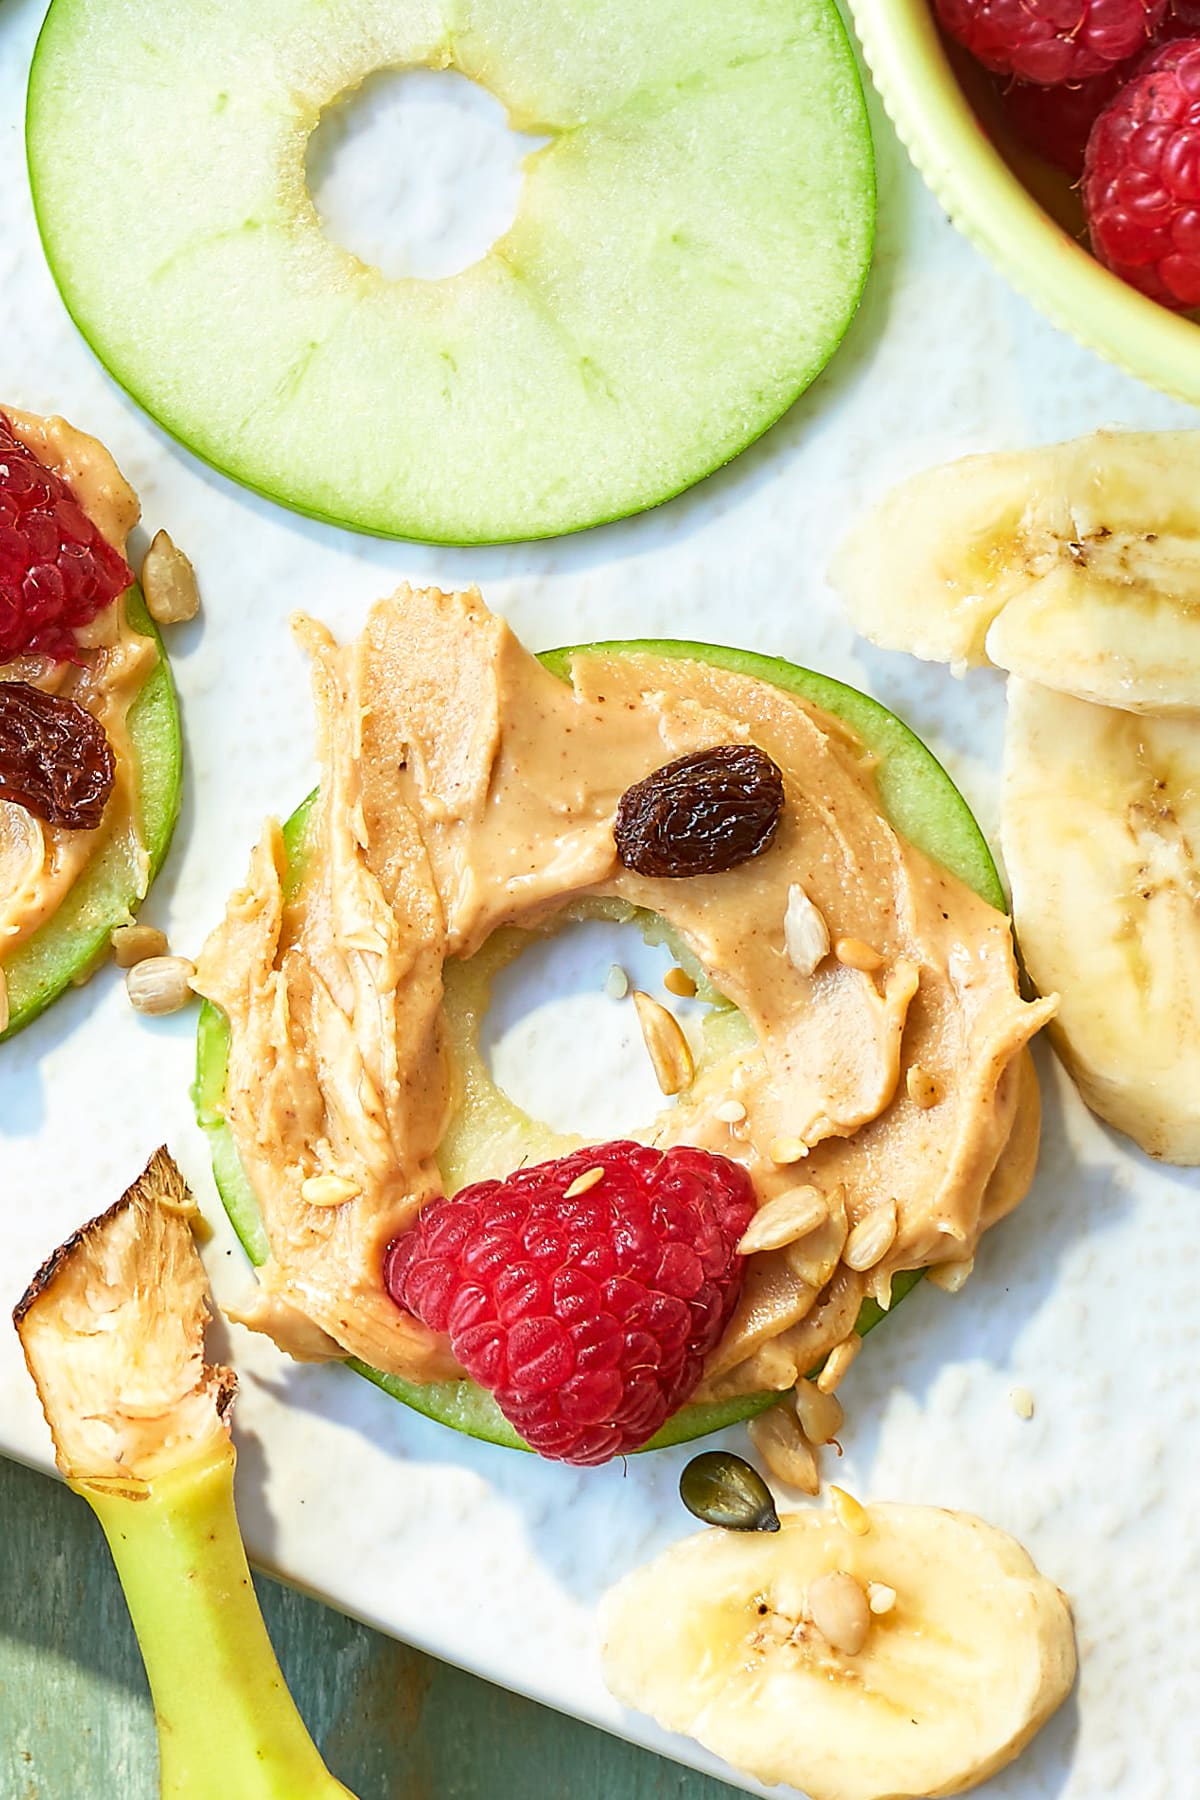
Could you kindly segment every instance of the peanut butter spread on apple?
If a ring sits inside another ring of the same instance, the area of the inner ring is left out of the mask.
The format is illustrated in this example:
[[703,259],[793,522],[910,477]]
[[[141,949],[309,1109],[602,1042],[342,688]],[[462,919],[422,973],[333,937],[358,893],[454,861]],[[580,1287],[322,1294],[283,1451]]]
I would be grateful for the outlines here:
[[[443,992],[447,959],[470,959],[500,926],[542,927],[571,902],[613,898],[661,914],[750,1026],[642,1135],[664,1146],[683,1141],[739,1159],[753,1179],[770,1246],[748,1255],[741,1303],[707,1369],[704,1397],[788,1386],[852,1331],[864,1295],[886,1306],[897,1271],[970,1260],[981,1233],[1023,1197],[1036,1157],[1039,1100],[1026,1045],[1054,1008],[1020,999],[1008,921],[898,835],[880,808],[870,758],[843,722],[760,680],[688,659],[577,653],[568,685],[549,673],[474,594],[402,590],[373,609],[361,638],[342,646],[308,619],[297,628],[313,659],[322,776],[298,889],[289,890],[281,827],[268,823],[242,888],[203,951],[195,986],[226,1012],[231,1031],[224,1110],[261,1209],[270,1251],[245,1319],[297,1354],[354,1356],[416,1381],[461,1374],[445,1341],[394,1306],[380,1279],[385,1248],[443,1188],[437,1153],[457,1101]],[[723,873],[676,879],[638,875],[618,861],[613,822],[624,791],[680,755],[746,741],[760,747],[783,772],[785,802],[776,834],[765,852]],[[788,953],[788,904],[819,914],[831,946],[820,955]],[[789,1210],[804,1229],[788,1237]]]
[[[16,802],[0,799],[0,964],[53,916],[89,864],[103,848],[117,841],[128,862],[139,897],[149,882],[149,858],[142,838],[137,799],[137,769],[128,726],[130,708],[158,660],[155,643],[131,628],[123,595],[100,611],[90,625],[76,631],[78,661],[61,661],[31,652],[0,665],[0,680],[18,680],[75,702],[102,724],[114,757],[114,783],[100,823],[94,830],[70,829],[46,822]],[[103,536],[121,555],[140,511],[138,500],[104,446],[58,417],[42,418],[5,407],[4,413],[18,439],[48,468],[60,475]]]

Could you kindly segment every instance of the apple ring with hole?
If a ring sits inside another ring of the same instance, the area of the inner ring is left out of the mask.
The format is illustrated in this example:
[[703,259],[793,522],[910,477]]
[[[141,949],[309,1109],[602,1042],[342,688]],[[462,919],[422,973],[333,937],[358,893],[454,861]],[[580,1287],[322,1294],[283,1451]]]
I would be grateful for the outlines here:
[[139,517],[138,500],[102,444],[62,420],[6,408],[0,412],[0,1041],[18,1032],[69,986],[84,981],[104,955],[114,930],[130,922],[165,855],[180,805],[181,739],[174,688],[158,630],[125,558],[127,536]]
[[[53,0],[32,66],[27,113],[30,177],[46,257],[74,321],[112,375],[182,442],[233,478],[300,511],[368,532],[453,543],[518,540],[575,531],[667,500],[742,451],[783,413],[829,361],[854,316],[870,262],[876,205],[870,128],[855,60],[834,0],[607,0],[602,8],[545,0],[211,0],[167,18],[159,0]],[[305,179],[306,147],[324,112],[380,69],[456,69],[497,97],[514,128],[550,140],[527,160],[515,222],[480,260],[443,280],[389,279],[325,235]]]
[[[196,985],[206,997],[197,1098],[227,1205],[260,1270],[257,1296],[241,1316],[296,1354],[349,1357],[401,1398],[461,1428],[582,1463],[711,1428],[759,1409],[868,1326],[926,1266],[966,1267],[982,1232],[1022,1197],[1037,1153],[1037,1090],[1024,1049],[1054,1005],[1021,1000],[1002,893],[981,835],[945,773],[895,717],[852,689],[772,659],[683,642],[616,643],[533,657],[475,595],[403,589],[373,610],[361,639],[341,647],[308,620],[323,772],[319,792],[283,831],[271,824],[199,963]],[[582,909],[615,910],[668,933],[711,1005],[668,1107],[626,1141],[586,1145],[525,1117],[487,1076],[477,1035],[492,976],[526,942]]]

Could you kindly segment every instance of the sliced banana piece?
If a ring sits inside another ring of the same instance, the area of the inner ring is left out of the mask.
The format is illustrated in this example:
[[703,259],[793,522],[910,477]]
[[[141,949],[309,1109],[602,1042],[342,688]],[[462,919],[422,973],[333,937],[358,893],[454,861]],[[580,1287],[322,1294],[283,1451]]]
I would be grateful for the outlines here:
[[[1026,521],[1044,514],[1067,530],[1069,514],[1056,495],[1043,452],[974,456],[917,474],[892,489],[856,526],[837,551],[828,574],[858,632],[883,648],[907,651],[923,659],[950,663],[958,670],[988,662],[985,636],[998,611],[1033,573],[1041,573],[1046,529],[1031,533]],[[1037,562],[1031,541],[1037,535]]]
[[1001,840],[1011,883],[1016,932],[1028,973],[1042,992],[1058,992],[1061,1005],[1050,1032],[1089,1106],[1155,1157],[1186,1164],[1200,1163],[1200,751],[1200,721],[1144,718],[1077,700],[1013,678],[1009,683],[1001,814]]
[[1200,561],[1186,585],[1152,579],[1153,556],[1147,555],[1141,578],[1131,572],[1139,565],[1132,544],[1119,545],[1119,553],[1128,557],[1129,577],[1108,576],[1106,546],[1081,545],[1079,566],[1063,564],[1025,587],[998,615],[985,637],[989,660],[1012,673],[1083,699],[1149,715],[1194,714],[1200,707]]
[[989,662],[1079,697],[1135,711],[1166,713],[1200,707],[1200,432],[1104,433],[1026,452],[973,457],[919,474],[894,490],[859,525],[836,556],[831,575],[858,630],[875,643],[964,668]]
[[[852,1534],[827,1510],[783,1515],[779,1534],[747,1536],[713,1529],[685,1540],[624,1579],[607,1597],[602,1610],[603,1664],[607,1682],[617,1698],[696,1740],[763,1783],[788,1782],[817,1800],[900,1800],[962,1792],[1010,1762],[1063,1701],[1073,1685],[1077,1660],[1068,1602],[1010,1536],[974,1517],[919,1506],[872,1505],[865,1534]],[[896,1596],[886,1612],[872,1612],[869,1597],[885,1588]],[[849,1577],[865,1600],[851,1609],[852,1589],[834,1576]]]

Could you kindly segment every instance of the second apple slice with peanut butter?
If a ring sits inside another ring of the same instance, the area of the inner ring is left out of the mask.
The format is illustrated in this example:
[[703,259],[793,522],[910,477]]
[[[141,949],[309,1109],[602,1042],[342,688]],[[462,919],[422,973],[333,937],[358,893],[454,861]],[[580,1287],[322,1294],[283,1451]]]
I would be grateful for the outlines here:
[[[847,1365],[859,1337],[926,1268],[962,1275],[984,1231],[1023,1198],[1036,1158],[1039,1098],[1026,1047],[1054,1005],[1021,1000],[1004,900],[986,847],[950,779],[900,722],[856,691],[780,661],[683,642],[616,643],[534,657],[475,594],[403,589],[374,608],[360,638],[343,645],[307,619],[297,629],[313,660],[321,784],[287,828],[271,821],[197,968],[205,1009],[197,1096],[227,1203],[259,1267],[257,1290],[240,1317],[296,1355],[349,1359],[411,1404],[477,1434],[520,1443],[524,1380],[536,1381],[544,1454],[603,1461],[605,1446],[680,1440],[760,1409],[838,1352]],[[535,935],[588,911],[615,913],[666,931],[713,1002],[689,1080],[661,1112],[616,1144],[589,1146],[524,1115],[490,1080],[477,1037],[492,975]],[[653,1387],[669,1354],[679,1365],[644,1406],[630,1402],[630,1381]]]

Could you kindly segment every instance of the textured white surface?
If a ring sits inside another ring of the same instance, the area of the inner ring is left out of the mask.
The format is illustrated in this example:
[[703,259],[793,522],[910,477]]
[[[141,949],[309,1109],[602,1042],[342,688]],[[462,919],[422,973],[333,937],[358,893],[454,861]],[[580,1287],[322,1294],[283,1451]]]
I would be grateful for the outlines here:
[[[175,848],[146,913],[182,952],[195,949],[239,877],[264,813],[293,806],[313,779],[306,673],[285,628],[295,606],[353,632],[371,600],[401,578],[478,584],[531,645],[650,633],[696,636],[782,654],[862,685],[902,714],[942,756],[990,829],[1003,699],[995,677],[955,684],[944,671],[857,645],[822,582],[831,546],[863,505],[900,474],[954,453],[1046,440],[1108,423],[1152,427],[1196,420],[1073,346],[1013,295],[941,217],[880,121],[881,227],[878,260],[862,313],[828,375],[761,444],[728,470],[659,512],[570,541],[498,550],[435,550],[359,539],[293,517],[232,487],[164,439],[104,377],[66,319],[40,256],[22,170],[23,78],[42,4],[7,0],[0,32],[0,394],[17,405],[65,414],[105,439],[142,495],[147,527],[167,526],[196,562],[205,598],[202,619],[171,634],[188,744],[188,795]],[[1199,1225],[1192,1176],[1151,1166],[1088,1116],[1051,1058],[1043,1055],[1046,1143],[1037,1185],[1020,1213],[989,1239],[961,1298],[920,1291],[870,1343],[843,1389],[849,1415],[840,1480],[864,1495],[972,1508],[1017,1534],[1074,1599],[1083,1657],[1079,1693],[1017,1766],[990,1785],[990,1800],[1176,1799],[1196,1791],[1200,1523],[1194,1503]],[[686,1449],[582,1474],[468,1441],[414,1416],[345,1372],[295,1366],[240,1330],[227,1345],[241,1372],[239,1500],[256,1559],[375,1624],[497,1680],[705,1768],[715,1763],[610,1703],[598,1677],[591,1607],[606,1584],[689,1527],[673,1491]],[[214,1220],[219,1210],[188,1100],[194,1019],[138,1020],[109,968],[0,1053],[0,1305],[10,1307],[37,1263],[76,1224],[115,1198],[159,1141],[169,1142]],[[49,1442],[12,1333],[0,1329],[0,1448],[48,1466]],[[241,1255],[221,1228],[209,1255],[218,1294],[230,1296],[246,1277]],[[1007,1396],[1019,1384],[1037,1400],[1032,1422],[1017,1419]],[[580,1055],[557,1105],[589,1072]]]

